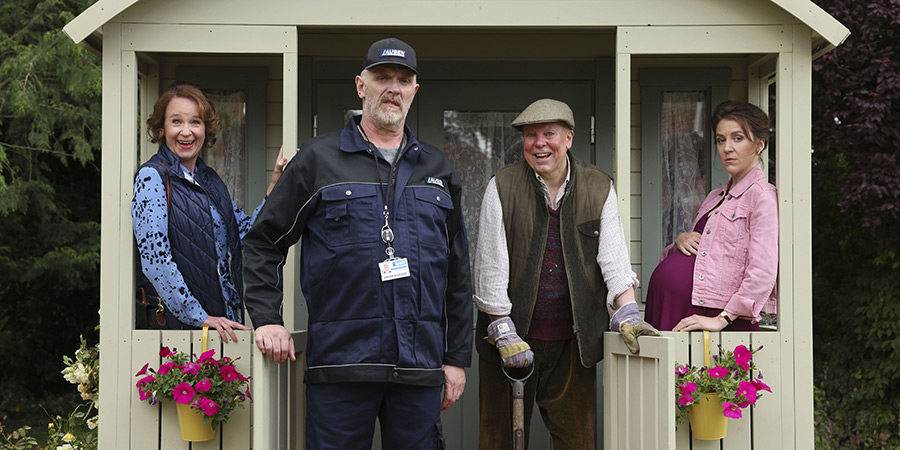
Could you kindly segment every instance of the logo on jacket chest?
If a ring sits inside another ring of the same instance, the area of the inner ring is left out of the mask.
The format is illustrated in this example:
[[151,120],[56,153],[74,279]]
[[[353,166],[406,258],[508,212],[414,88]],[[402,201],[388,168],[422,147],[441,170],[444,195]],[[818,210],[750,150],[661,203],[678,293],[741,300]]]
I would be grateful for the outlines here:
[[442,188],[446,188],[445,187],[444,181],[439,178],[433,177],[429,177],[426,179],[426,183],[438,186]]

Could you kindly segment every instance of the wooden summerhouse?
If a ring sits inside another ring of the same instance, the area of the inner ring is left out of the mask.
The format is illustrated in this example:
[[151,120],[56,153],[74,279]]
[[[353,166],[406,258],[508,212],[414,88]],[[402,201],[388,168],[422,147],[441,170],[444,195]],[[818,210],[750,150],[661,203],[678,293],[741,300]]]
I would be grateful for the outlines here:
[[[669,333],[663,338],[644,338],[641,357],[629,356],[617,334],[607,334],[607,355],[599,379],[598,449],[813,449],[813,397],[811,251],[811,61],[843,42],[850,32],[810,0],[569,0],[361,1],[99,0],[64,28],[72,39],[103,56],[100,449],[278,449],[303,447],[303,362],[274,366],[257,353],[251,332],[241,333],[241,342],[222,345],[212,333],[208,345],[239,360],[239,369],[252,375],[253,405],[236,413],[211,442],[190,445],[180,439],[173,410],[137,401],[134,374],[144,362],[157,362],[161,345],[200,349],[200,332],[134,330],[134,248],[130,208],[134,171],[157,150],[148,140],[144,123],[158,94],[176,79],[196,82],[211,94],[225,114],[222,144],[203,156],[227,181],[236,202],[252,209],[261,201],[278,148],[293,149],[309,137],[340,129],[349,114],[361,107],[352,83],[368,45],[378,39],[395,35],[418,51],[421,87],[407,121],[420,138],[445,149],[465,182],[465,215],[473,243],[483,186],[495,170],[521,158],[521,137],[508,124],[531,101],[548,96],[568,102],[576,113],[574,155],[606,170],[615,178],[619,209],[631,247],[633,267],[645,286],[663,248],[707,192],[728,180],[712,145],[708,122],[713,106],[726,99],[751,101],[776,118],[766,168],[778,188],[780,233],[778,318],[759,333],[713,333],[713,343],[766,345],[756,357],[774,391],[741,420],[733,420],[723,441],[693,441],[688,426],[674,427],[674,362],[702,361],[702,333]],[[464,398],[442,416],[449,449],[477,449],[477,370],[470,370]],[[285,269],[285,320],[303,348],[306,312],[298,281],[298,265],[293,257]],[[535,413],[531,449],[552,447]]]

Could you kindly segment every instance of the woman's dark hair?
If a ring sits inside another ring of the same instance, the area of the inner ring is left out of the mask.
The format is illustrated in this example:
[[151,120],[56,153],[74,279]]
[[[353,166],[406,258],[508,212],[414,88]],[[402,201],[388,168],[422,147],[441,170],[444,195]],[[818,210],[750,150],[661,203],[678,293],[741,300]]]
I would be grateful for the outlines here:
[[205,135],[204,147],[208,148],[213,146],[216,141],[216,137],[220,124],[220,120],[216,109],[214,105],[198,86],[189,83],[177,82],[167,88],[154,105],[152,116],[147,121],[149,138],[153,144],[164,140],[165,133],[164,129],[166,108],[173,98],[178,97],[194,100],[198,105],[199,115],[205,126],[206,137]]
[[763,148],[764,150],[767,146],[770,134],[769,129],[770,124],[769,117],[761,108],[749,103],[728,100],[717,106],[713,114],[711,122],[712,128],[714,134],[719,122],[728,119],[736,121],[748,136],[753,143],[758,139],[762,139],[765,144]]

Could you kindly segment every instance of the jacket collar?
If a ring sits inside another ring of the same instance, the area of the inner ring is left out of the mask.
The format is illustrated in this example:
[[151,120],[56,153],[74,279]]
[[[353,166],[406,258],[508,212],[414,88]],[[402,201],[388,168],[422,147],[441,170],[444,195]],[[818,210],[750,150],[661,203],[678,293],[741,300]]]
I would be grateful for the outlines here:
[[[164,161],[166,166],[171,174],[180,178],[184,178],[184,169],[178,157],[173,151],[169,149],[165,143],[161,143],[158,152],[159,157]],[[202,158],[198,157],[193,174],[194,179],[202,179],[207,172],[208,166],[203,162]]]
[[[340,149],[345,152],[352,152],[367,151],[369,147],[369,143],[364,138],[358,129],[362,115],[358,115],[351,118],[341,132],[340,139]],[[408,126],[404,125],[404,133],[406,137],[407,149],[413,146],[422,148],[415,135]]]
[[[762,170],[761,165],[757,165],[734,186],[729,188],[726,185],[726,190],[732,197],[737,197],[744,193],[749,187],[755,184],[762,184],[768,182]],[[728,183],[730,185],[731,181],[730,179]]]

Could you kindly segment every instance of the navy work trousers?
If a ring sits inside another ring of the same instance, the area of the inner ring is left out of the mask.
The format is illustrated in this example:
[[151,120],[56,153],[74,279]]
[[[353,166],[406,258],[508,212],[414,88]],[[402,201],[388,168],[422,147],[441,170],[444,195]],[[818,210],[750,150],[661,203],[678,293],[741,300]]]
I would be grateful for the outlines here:
[[444,449],[440,421],[440,410],[442,386],[430,387],[414,386],[391,383],[372,382],[368,383],[338,383],[308,384],[306,388],[307,404],[306,427],[306,448],[317,450],[333,449],[338,450],[371,449],[376,416],[381,426],[382,448],[396,450]]

